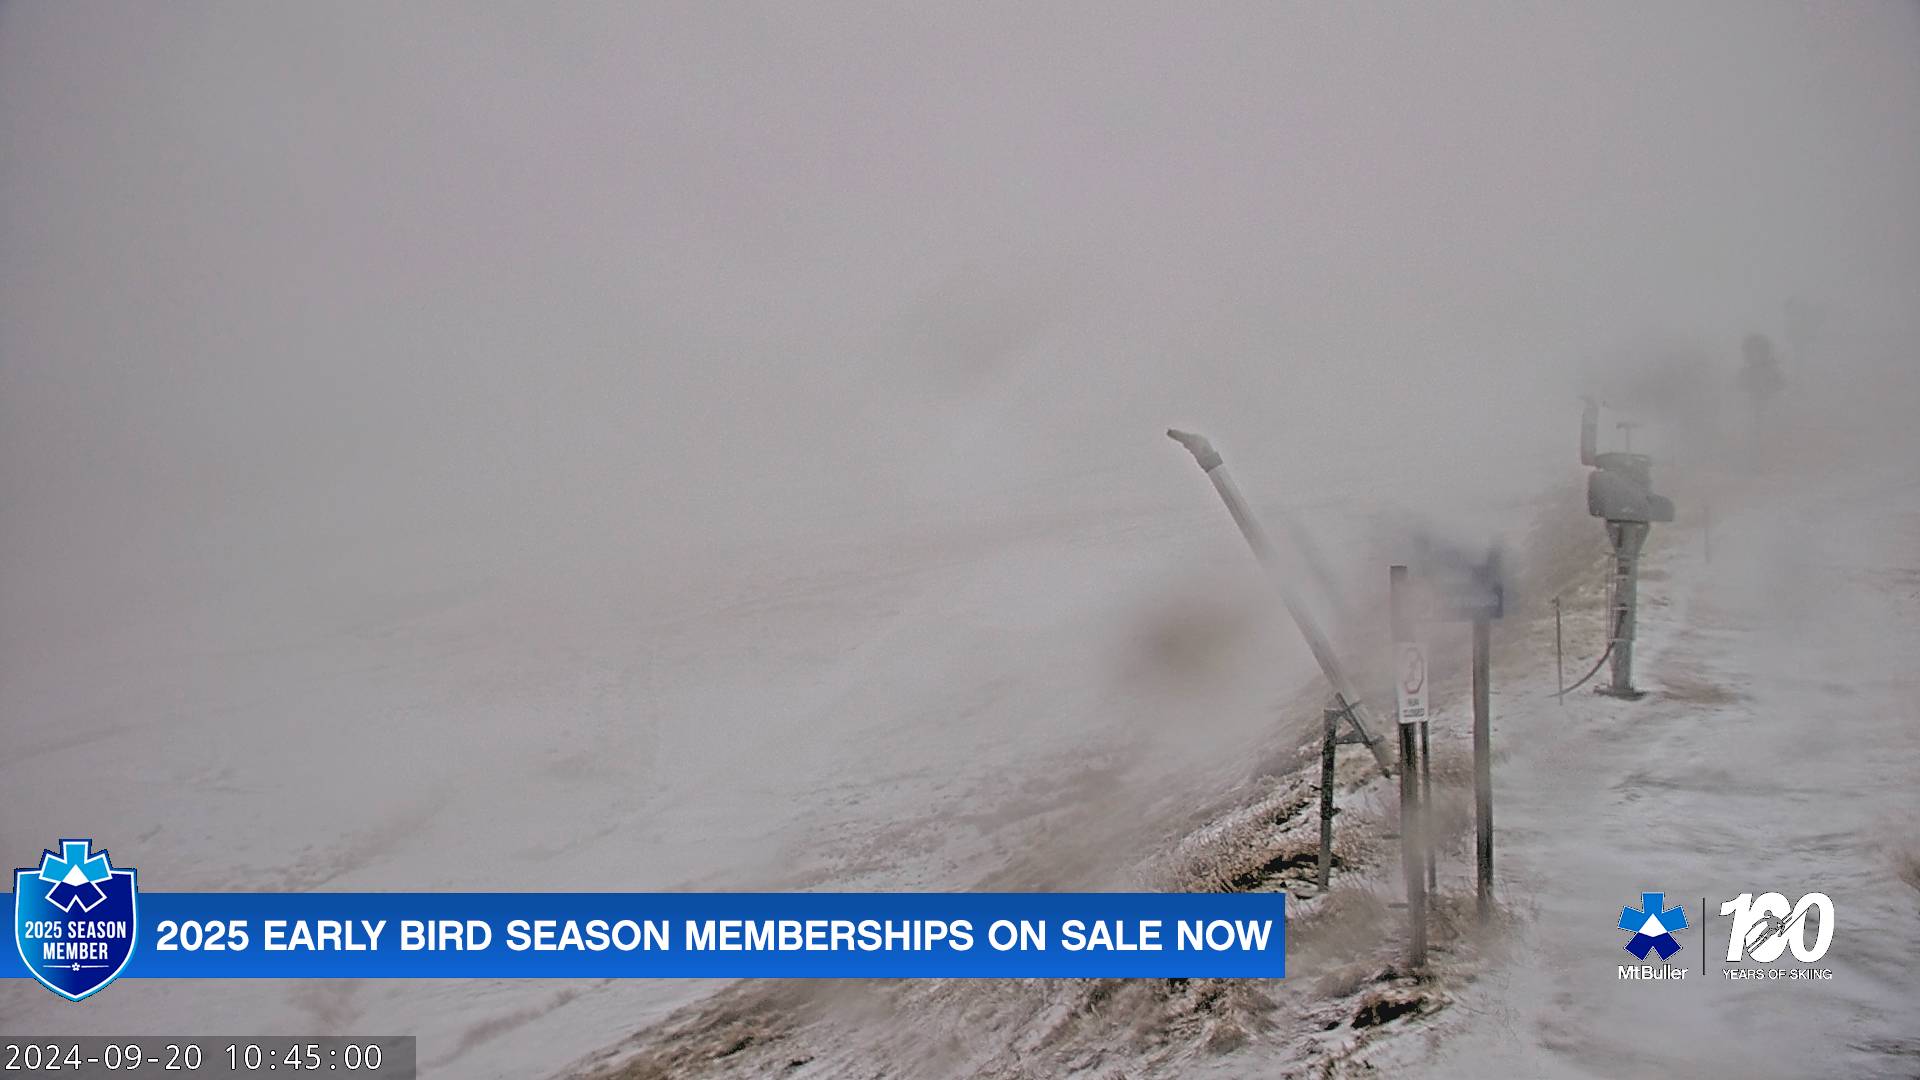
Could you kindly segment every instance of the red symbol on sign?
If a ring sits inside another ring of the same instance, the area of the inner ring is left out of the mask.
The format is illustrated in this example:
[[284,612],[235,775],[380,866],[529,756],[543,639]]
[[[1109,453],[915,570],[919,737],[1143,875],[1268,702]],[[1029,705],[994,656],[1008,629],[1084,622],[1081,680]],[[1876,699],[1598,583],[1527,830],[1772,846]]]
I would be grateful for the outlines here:
[[1401,683],[1404,692],[1409,695],[1417,694],[1423,688],[1427,672],[1424,655],[1418,646],[1405,646],[1403,657]]

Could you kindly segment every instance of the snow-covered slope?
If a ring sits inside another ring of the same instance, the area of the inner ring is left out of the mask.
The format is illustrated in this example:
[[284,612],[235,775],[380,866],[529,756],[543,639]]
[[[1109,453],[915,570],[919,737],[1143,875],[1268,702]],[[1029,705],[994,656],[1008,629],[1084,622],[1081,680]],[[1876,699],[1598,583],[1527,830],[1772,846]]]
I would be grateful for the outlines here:
[[[1639,682],[1649,696],[1631,704],[1582,691],[1556,702],[1548,584],[1565,600],[1571,676],[1604,645],[1602,532],[1571,499],[1551,501],[1527,564],[1534,588],[1496,635],[1494,714],[1499,915],[1485,931],[1472,922],[1466,703],[1459,675],[1442,676],[1435,731],[1441,817],[1449,825],[1430,979],[1412,980],[1397,970],[1403,917],[1386,907],[1400,889],[1392,847],[1377,835],[1391,824],[1390,796],[1358,760],[1343,765],[1337,890],[1322,901],[1299,885],[1286,984],[1113,981],[735,987],[669,1018],[649,1017],[632,1038],[580,1063],[595,1075],[845,1076],[1222,1075],[1326,1069],[1339,1076],[1388,1069],[1429,1076],[1908,1075],[1919,1051],[1909,1005],[1920,985],[1909,962],[1920,943],[1920,845],[1910,792],[1920,759],[1907,658],[1920,643],[1920,486],[1876,443],[1842,466],[1764,465],[1716,480],[1676,472],[1683,521],[1660,530],[1645,562]],[[1838,909],[1829,983],[1727,982],[1718,976],[1727,934],[1717,903],[1747,891],[1827,892]],[[1266,866],[1264,888],[1289,881],[1288,860],[1311,846],[1307,776],[1279,774],[1242,789],[1244,798],[1184,841],[1142,832],[1135,841],[1174,852],[1148,866],[1194,868],[1209,851],[1230,865]],[[1680,983],[1622,982],[1618,910],[1647,891],[1662,891],[1690,912],[1677,962],[1692,969]],[[1714,899],[1701,949],[1701,897]]]
[[[18,664],[4,703],[14,749],[0,764],[8,796],[0,847],[29,852],[61,835],[90,835],[142,872],[144,889],[583,889],[968,887],[993,877],[1051,886],[1110,883],[1196,796],[1245,775],[1243,749],[1264,745],[1274,698],[1305,676],[1305,651],[1254,581],[1251,561],[1204,480],[1181,452],[1149,429],[1139,442],[1166,461],[1166,475],[1135,478],[1132,500],[1063,509],[1007,507],[997,518],[718,554],[670,578],[650,566],[575,582],[559,574],[339,605],[354,617],[328,620],[320,600],[244,619],[188,608]],[[130,979],[75,1009],[25,980],[0,984],[0,1022],[25,1031],[393,1031],[418,1033],[429,1076],[519,1076],[556,1066],[711,988],[697,983],[167,983]],[[73,777],[112,777],[74,801]]]
[[[1699,530],[1673,531],[1649,561],[1638,680],[1651,696],[1635,704],[1577,693],[1561,708],[1541,703],[1552,674],[1520,673],[1500,695],[1499,876],[1516,919],[1486,965],[1443,1016],[1437,1053],[1421,1040],[1374,1059],[1433,1065],[1444,1075],[1571,1075],[1911,1076],[1920,1058],[1920,974],[1911,962],[1920,952],[1920,804],[1911,797],[1920,769],[1920,727],[1911,662],[1920,646],[1920,486],[1909,469],[1859,467],[1743,478],[1716,509],[1710,562]],[[1718,904],[1742,892],[1828,893],[1836,908],[1833,946],[1820,965],[1836,972],[1831,983],[1725,982],[1727,928]],[[1627,962],[1613,918],[1644,891],[1664,891],[1690,918],[1674,963],[1692,969],[1679,984],[1618,981],[1614,965]],[[1704,970],[1699,910],[1710,897]]]

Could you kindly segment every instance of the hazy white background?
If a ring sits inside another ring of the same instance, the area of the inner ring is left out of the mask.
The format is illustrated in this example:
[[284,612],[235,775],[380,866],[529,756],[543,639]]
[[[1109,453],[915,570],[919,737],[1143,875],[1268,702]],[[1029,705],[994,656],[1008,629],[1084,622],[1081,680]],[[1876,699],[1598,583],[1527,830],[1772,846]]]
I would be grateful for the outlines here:
[[[191,640],[384,593],[496,575],[525,579],[614,557],[653,571],[715,544],[773,545],[798,531],[885,529],[914,514],[950,522],[1026,490],[1053,496],[1091,460],[1153,489],[1178,476],[1157,429],[1184,420],[1302,475],[1337,470],[1353,422],[1431,461],[1539,454],[1562,429],[1572,367],[1653,333],[1689,334],[1731,365],[1740,333],[1779,330],[1788,299],[1812,300],[1856,333],[1908,318],[1920,270],[1919,15],[1912,4],[1607,6],[1219,6],[1203,13],[1076,4],[870,10],[858,5],[581,5],[560,11],[465,5],[10,5],[0,17],[0,488],[7,662],[33,668],[114,634]],[[1462,419],[1498,403],[1498,425]]]
[[[0,844],[20,862],[60,835],[94,835],[156,887],[528,887],[592,864],[603,888],[866,878],[967,882],[997,859],[991,836],[958,855],[940,823],[979,798],[1018,818],[1005,790],[1129,726],[1172,726],[1181,708],[1256,728],[1290,637],[1249,615],[1224,666],[1143,683],[1122,677],[1170,598],[1198,592],[1229,606],[1246,560],[1190,460],[1159,434],[1171,422],[1212,433],[1255,495],[1359,519],[1392,504],[1457,522],[1571,479],[1576,395],[1682,359],[1723,387],[1749,330],[1799,344],[1786,369],[1798,391],[1853,408],[1862,426],[1910,423],[1920,322],[1920,10],[1911,4],[1445,5],[745,5],[8,5],[0,8],[0,735]],[[365,1025],[370,990],[195,991],[192,1000],[263,1024]],[[539,1013],[504,990],[411,1000],[430,1062],[492,1019]],[[126,983],[68,1019],[186,1023],[160,987]],[[805,856],[902,817],[928,819],[912,869],[895,846]],[[51,1015],[27,986],[0,1013],[30,1023]],[[625,1030],[626,1002],[569,1036]]]

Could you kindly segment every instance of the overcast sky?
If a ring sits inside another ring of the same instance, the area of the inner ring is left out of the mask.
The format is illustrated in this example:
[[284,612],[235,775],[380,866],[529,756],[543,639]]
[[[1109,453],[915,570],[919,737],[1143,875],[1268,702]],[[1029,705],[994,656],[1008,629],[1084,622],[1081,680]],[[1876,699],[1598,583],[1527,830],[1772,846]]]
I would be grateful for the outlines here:
[[577,4],[41,4],[0,7],[0,602],[6,637],[85,628],[197,594],[273,597],[398,588],[651,551],[670,561],[742,535],[884,530],[1049,498],[1081,478],[1125,498],[1187,468],[1158,434],[1169,422],[1198,425],[1245,452],[1337,477],[1341,431],[1397,432],[1411,461],[1566,455],[1583,373],[1595,362],[1678,340],[1731,365],[1746,330],[1784,336],[1790,301],[1851,329],[1879,366],[1911,365],[1920,277],[1920,9],[1912,4]]

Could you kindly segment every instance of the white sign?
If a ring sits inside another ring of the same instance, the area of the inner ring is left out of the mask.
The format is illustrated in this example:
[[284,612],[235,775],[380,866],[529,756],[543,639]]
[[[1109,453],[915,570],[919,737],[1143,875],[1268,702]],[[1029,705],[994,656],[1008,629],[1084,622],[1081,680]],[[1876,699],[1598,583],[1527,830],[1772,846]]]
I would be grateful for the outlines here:
[[1402,642],[1395,645],[1395,661],[1396,697],[1399,722],[1403,724],[1424,723],[1428,721],[1426,688],[1428,673],[1427,660],[1422,646],[1416,643]]

